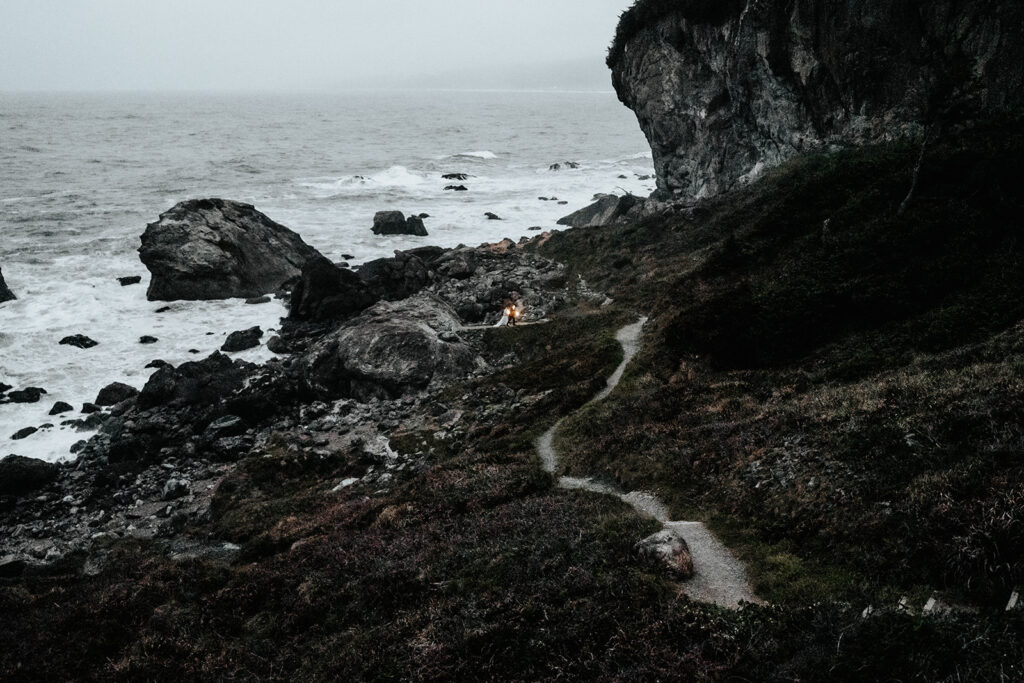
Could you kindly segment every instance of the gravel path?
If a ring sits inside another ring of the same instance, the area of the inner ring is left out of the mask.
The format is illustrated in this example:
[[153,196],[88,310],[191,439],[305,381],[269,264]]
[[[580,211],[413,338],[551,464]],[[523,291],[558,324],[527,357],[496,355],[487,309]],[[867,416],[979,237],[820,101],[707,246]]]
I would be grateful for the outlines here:
[[[667,506],[654,494],[646,491],[624,492],[615,487],[592,479],[562,476],[558,484],[565,489],[589,491],[598,494],[616,496],[644,515],[650,516],[663,524],[665,529],[675,533],[686,542],[693,562],[694,574],[683,586],[685,593],[693,599],[735,609],[741,601],[756,603],[762,602],[752,591],[743,565],[710,531],[703,523],[694,521],[670,521]],[[626,367],[638,351],[643,326],[648,319],[642,318],[638,322],[620,329],[616,336],[624,351],[623,360],[608,379],[606,386],[591,402],[604,400],[619,383]],[[558,469],[558,456],[553,444],[555,434],[564,422],[563,417],[537,440],[536,447],[543,469],[554,475]]]

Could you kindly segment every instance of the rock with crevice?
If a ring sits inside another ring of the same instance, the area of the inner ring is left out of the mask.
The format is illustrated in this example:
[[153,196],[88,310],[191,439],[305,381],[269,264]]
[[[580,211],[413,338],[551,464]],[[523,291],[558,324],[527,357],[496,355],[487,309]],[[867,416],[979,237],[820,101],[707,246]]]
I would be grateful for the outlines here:
[[859,0],[837,3],[824,0],[723,0],[718,3],[660,3],[642,0],[623,16],[609,61],[618,98],[634,111],[651,146],[659,196],[691,200],[724,192],[801,153],[833,147],[920,139],[927,128],[1017,110],[1024,104],[1024,5],[1017,0],[939,0],[923,3]]
[[257,297],[276,292],[299,275],[304,264],[320,254],[296,233],[272,220],[249,204],[220,199],[183,201],[161,215],[157,221],[148,225],[142,237],[140,257],[152,274],[147,294],[148,300],[204,300]]

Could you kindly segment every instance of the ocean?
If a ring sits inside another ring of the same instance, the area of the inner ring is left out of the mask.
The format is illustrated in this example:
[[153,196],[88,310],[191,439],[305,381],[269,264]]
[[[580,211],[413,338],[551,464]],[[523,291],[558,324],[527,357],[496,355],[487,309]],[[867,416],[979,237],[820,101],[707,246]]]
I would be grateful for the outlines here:
[[[0,94],[0,269],[18,300],[0,304],[0,381],[18,388],[41,387],[48,392],[38,404],[0,404],[0,455],[17,454],[53,461],[70,458],[70,445],[90,435],[60,426],[110,382],[119,381],[141,388],[153,371],[144,366],[156,358],[175,364],[201,358],[218,349],[229,332],[260,324],[268,340],[286,311],[281,302],[249,306],[241,300],[173,303],[169,311],[156,313],[165,303],[145,300],[149,274],[138,258],[139,238],[147,224],[176,203],[187,198],[216,197],[245,201],[291,229],[333,261],[350,254],[354,264],[426,244],[454,247],[536,234],[528,228],[556,229],[557,219],[590,203],[595,192],[649,194],[654,188],[650,150],[632,114],[609,92],[360,92],[298,95],[178,94]],[[370,231],[374,214],[382,209],[427,214],[428,237],[376,236]],[[64,336],[85,334],[100,344],[85,350],[57,344]],[[447,173],[467,173],[466,192],[445,191]],[[263,347],[233,355],[258,363],[273,356]],[[77,411],[53,417],[47,415],[56,400],[71,403]],[[11,440],[13,433],[27,426],[43,428],[23,440]],[[142,275],[140,285],[121,287],[116,277]],[[159,338],[156,344],[139,344],[142,334]],[[503,221],[487,220],[485,212],[497,213]]]

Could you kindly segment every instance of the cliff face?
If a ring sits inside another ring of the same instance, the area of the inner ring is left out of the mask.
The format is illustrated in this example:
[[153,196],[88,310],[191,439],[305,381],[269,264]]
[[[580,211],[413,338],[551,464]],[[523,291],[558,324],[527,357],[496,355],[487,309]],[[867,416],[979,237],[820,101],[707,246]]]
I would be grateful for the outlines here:
[[858,145],[920,137],[929,124],[1021,108],[1024,98],[1024,5],[1017,0],[758,0],[730,4],[728,11],[705,12],[700,2],[642,0],[623,17],[609,60],[618,97],[634,111],[651,145],[660,195],[690,199],[718,194],[799,153],[829,145]]

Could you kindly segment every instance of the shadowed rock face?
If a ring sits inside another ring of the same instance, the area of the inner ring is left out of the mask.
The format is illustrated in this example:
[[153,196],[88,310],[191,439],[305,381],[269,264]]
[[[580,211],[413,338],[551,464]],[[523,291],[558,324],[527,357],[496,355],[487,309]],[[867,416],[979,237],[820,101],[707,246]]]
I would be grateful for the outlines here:
[[635,112],[652,148],[660,196],[690,199],[721,193],[804,151],[831,145],[862,145],[920,137],[928,125],[1019,109],[1024,103],[1024,5],[1017,0],[851,0],[841,3],[822,0],[751,0],[732,4],[730,11],[701,16],[681,2],[678,10],[654,12],[654,0],[637,3],[651,18],[637,28],[639,14],[623,18],[617,45],[609,60],[618,97]]
[[153,275],[146,296],[151,300],[197,300],[256,297],[276,291],[287,282],[299,276],[303,265],[319,253],[291,230],[276,223],[250,205],[219,199],[183,201],[160,216],[159,220],[148,225],[142,239],[140,258]]
[[12,300],[16,298],[12,291],[8,288],[3,278],[2,269],[0,269],[0,303]]

